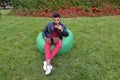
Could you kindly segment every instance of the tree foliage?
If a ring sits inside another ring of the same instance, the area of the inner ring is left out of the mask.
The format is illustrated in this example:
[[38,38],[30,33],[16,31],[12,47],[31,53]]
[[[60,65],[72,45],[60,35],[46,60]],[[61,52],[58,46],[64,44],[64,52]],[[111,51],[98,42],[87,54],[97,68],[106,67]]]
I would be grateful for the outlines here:
[[30,1],[26,0],[12,0],[13,11],[16,13],[14,14],[26,16],[27,15],[38,16],[42,16],[46,17],[47,16],[51,16],[51,15],[54,11],[58,11],[59,12],[64,16],[94,16],[111,15],[119,15],[120,13],[120,0],[28,0]]
[[[12,0],[13,9],[24,10],[31,10],[29,11],[40,10],[38,11],[43,10],[46,8],[48,8],[53,11],[58,9],[59,8],[65,9],[67,5],[68,6],[72,7],[75,6],[79,6],[83,8],[84,9],[91,8],[89,7],[94,6],[98,8],[108,6],[115,6],[120,7],[120,0],[28,0],[30,1],[26,0]],[[4,1],[10,1],[8,0],[1,0]]]
[[0,6],[4,8],[6,8],[7,5],[11,5],[11,0],[0,0]]
[[12,0],[12,3],[13,9],[23,10],[28,11],[26,10],[30,11],[28,10],[32,11],[37,10],[42,10],[46,5],[46,1],[44,0],[28,0],[30,1],[26,0]]

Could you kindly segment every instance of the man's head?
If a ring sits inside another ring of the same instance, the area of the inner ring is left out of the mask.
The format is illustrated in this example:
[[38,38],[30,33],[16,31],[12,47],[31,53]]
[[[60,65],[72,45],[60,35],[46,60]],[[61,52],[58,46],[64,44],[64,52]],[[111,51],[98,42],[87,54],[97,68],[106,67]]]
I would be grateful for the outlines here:
[[54,12],[53,17],[55,24],[59,24],[60,20],[60,14],[59,13],[55,13]]

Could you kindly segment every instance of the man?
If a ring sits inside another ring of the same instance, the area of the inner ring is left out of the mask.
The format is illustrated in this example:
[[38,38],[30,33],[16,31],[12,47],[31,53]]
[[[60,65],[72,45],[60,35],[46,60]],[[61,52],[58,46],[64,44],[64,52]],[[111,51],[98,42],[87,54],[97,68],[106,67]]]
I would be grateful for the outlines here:
[[[45,56],[46,60],[42,63],[44,64],[43,67],[44,71],[47,71],[45,73],[46,75],[50,74],[53,67],[51,64],[51,61],[55,56],[60,49],[62,45],[62,38],[63,36],[67,37],[69,35],[65,25],[60,22],[60,17],[59,13],[55,13],[54,12],[53,17],[54,22],[52,22],[48,23],[48,24],[42,32],[43,37],[45,41],[44,50],[45,48]],[[54,48],[51,52],[50,48],[53,44],[54,46]]]

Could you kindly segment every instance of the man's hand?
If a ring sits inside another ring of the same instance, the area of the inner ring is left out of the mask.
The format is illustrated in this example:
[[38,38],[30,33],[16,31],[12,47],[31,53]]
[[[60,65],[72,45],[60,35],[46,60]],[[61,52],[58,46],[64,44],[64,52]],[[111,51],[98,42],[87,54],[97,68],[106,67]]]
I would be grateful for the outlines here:
[[44,36],[44,41],[46,38],[46,36]]
[[62,31],[63,31],[63,29],[61,25],[58,25],[57,27],[57,25],[54,27]]

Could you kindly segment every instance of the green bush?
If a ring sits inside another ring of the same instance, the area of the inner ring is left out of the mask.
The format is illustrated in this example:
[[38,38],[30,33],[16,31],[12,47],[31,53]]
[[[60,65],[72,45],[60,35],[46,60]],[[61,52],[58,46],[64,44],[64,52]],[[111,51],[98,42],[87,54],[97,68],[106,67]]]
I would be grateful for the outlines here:
[[44,0],[28,0],[30,1],[24,0],[12,0],[12,3],[13,9],[21,10],[28,11],[41,10],[46,6],[46,1]]
[[89,7],[94,6],[98,8],[110,6],[115,6],[120,7],[120,0],[49,0],[49,2],[45,4],[47,4],[47,8],[48,6],[51,10],[55,10],[59,8],[63,8],[63,9],[67,7],[65,6],[71,6],[69,7],[75,6],[79,6],[85,9],[87,8],[91,8]]
[[68,6],[70,7],[75,6],[79,6],[84,9],[91,8],[89,7],[94,6],[98,8],[111,6],[115,7],[114,6],[120,7],[120,0],[28,0],[30,1],[24,0],[12,0],[13,9],[21,10],[26,11],[34,11],[38,10],[41,11],[45,9],[45,8],[49,8],[50,11],[52,11],[56,10],[60,8],[65,9],[67,5]]

